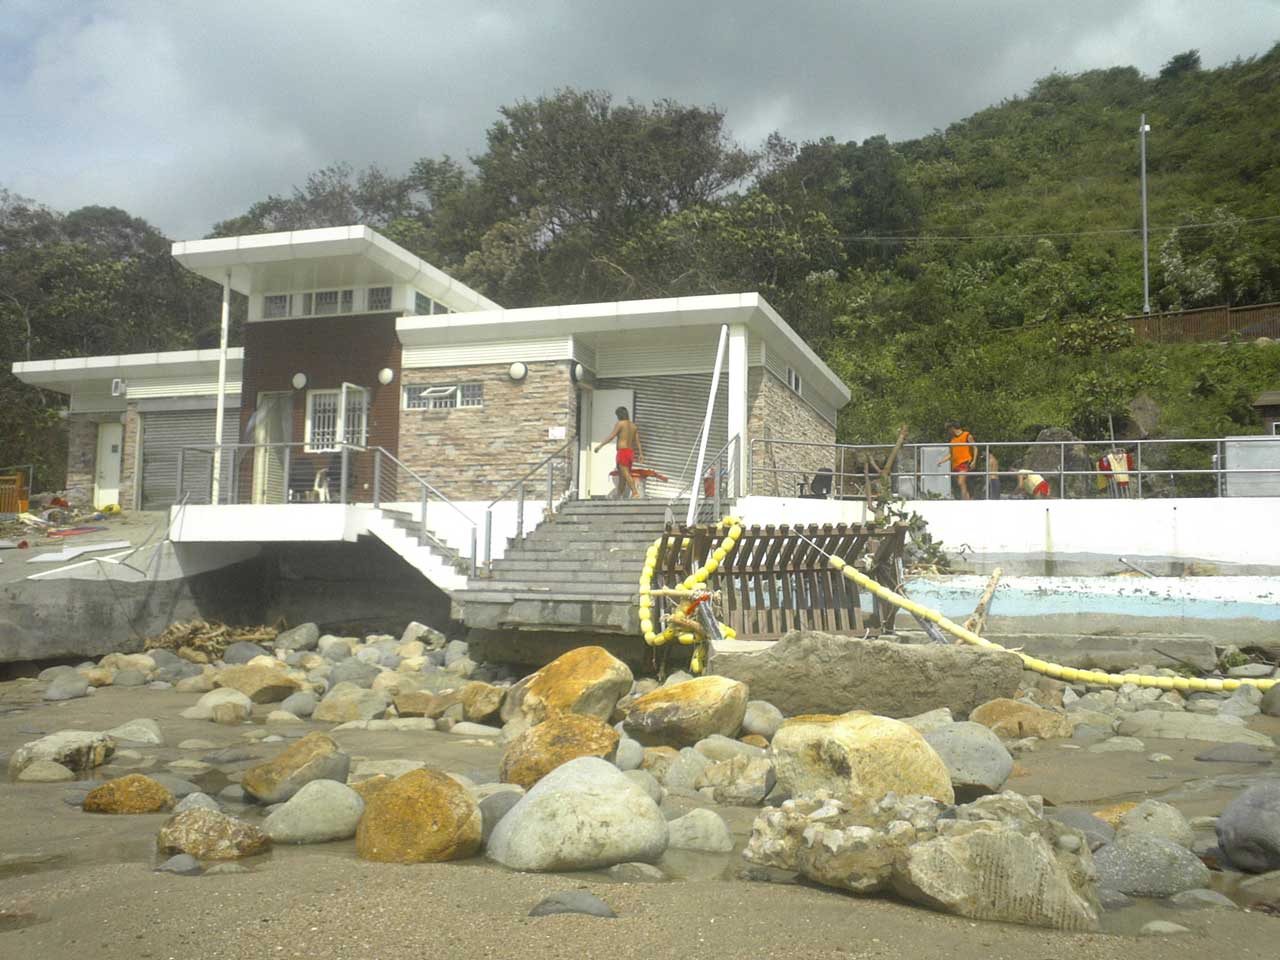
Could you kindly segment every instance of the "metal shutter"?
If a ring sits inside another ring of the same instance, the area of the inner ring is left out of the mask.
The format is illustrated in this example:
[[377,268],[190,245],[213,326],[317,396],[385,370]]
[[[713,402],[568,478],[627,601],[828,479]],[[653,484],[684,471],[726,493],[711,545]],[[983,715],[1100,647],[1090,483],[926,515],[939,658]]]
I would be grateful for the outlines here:
[[[164,509],[182,499],[177,490],[177,464],[179,447],[195,445],[212,447],[215,435],[215,411],[211,410],[148,411],[142,414],[142,486],[141,503],[144,510]],[[184,464],[184,492],[190,503],[209,503],[212,454],[187,451]],[[226,425],[239,415],[238,409],[224,413],[224,438]],[[231,474],[230,457],[224,457],[224,484]]]
[[[633,418],[640,430],[640,440],[646,464],[672,479],[667,485],[651,481],[646,485],[650,497],[670,497],[687,484],[694,470],[696,458],[695,447],[705,414],[712,374],[707,373],[670,376],[615,378],[597,381],[600,389],[630,389],[635,395]],[[727,437],[728,376],[722,371],[706,454],[709,460],[725,444]]]

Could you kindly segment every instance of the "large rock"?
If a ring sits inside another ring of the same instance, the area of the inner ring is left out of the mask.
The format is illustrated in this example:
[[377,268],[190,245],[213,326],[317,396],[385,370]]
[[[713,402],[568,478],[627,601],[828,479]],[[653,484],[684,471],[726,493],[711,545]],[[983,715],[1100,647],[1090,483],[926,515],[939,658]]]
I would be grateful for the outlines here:
[[245,720],[251,715],[253,702],[241,691],[230,688],[220,688],[205,694],[192,706],[183,711],[181,715],[186,719],[213,720],[217,717],[215,713],[220,706],[231,705],[232,709]]
[[214,680],[215,687],[234,689],[244,693],[255,705],[282,701],[299,690],[300,684],[283,670],[263,665],[247,664],[238,666],[229,666],[218,672]]
[[963,801],[973,799],[984,794],[1000,792],[1013,769],[1013,758],[996,734],[986,726],[972,722],[960,722],[937,726],[922,735],[943,760],[957,798]]
[[1280,684],[1277,684],[1265,693],[1259,706],[1261,711],[1265,715],[1275,717],[1280,717]]
[[272,811],[263,824],[263,829],[273,842],[297,844],[316,843],[349,838],[354,836],[364,808],[364,801],[358,793],[344,783],[326,779],[307,782],[285,803]]
[[268,804],[279,803],[289,799],[306,784],[316,780],[331,780],[345,783],[350,770],[350,759],[330,736],[318,732],[309,734],[289,746],[273,759],[244,770],[240,785],[250,797],[259,802]]
[[1189,850],[1194,842],[1194,833],[1189,823],[1179,810],[1168,804],[1153,800],[1145,800],[1121,816],[1118,825],[1117,831],[1121,836],[1132,833],[1139,833],[1171,841]]
[[944,762],[918,731],[897,720],[856,712],[838,716],[821,715],[796,717],[787,720],[775,735],[771,745],[780,788],[794,797],[810,797],[822,792],[852,804],[878,800],[891,791],[902,796],[921,795],[950,804],[956,798]]
[[1239,869],[1258,873],[1280,869],[1280,780],[1269,780],[1254,784],[1233,799],[1221,814],[1215,827],[1219,845],[1232,865]]
[[1116,732],[1122,735],[1141,738],[1186,739],[1228,743],[1239,743],[1250,744],[1273,751],[1277,748],[1272,738],[1263,733],[1251,730],[1241,724],[1214,717],[1190,713],[1145,710],[1121,715]]
[[53,761],[76,773],[86,774],[105,762],[115,751],[115,740],[105,733],[74,730],[67,730],[55,733],[25,744],[17,749],[9,759],[8,770],[11,779],[16,779],[28,765],[37,760]]
[[570,650],[536,672],[514,690],[520,711],[534,724],[555,713],[568,712],[591,716],[604,721],[609,720],[617,701],[631,689],[633,677],[627,665],[600,646],[585,646]]
[[359,858],[372,861],[406,863],[451,861],[472,856],[480,848],[482,837],[482,814],[468,791],[452,778],[436,770],[420,769],[407,773],[382,787],[366,799],[365,812],[356,831],[356,848]]
[[669,686],[665,686],[634,700],[627,709],[623,725],[628,735],[645,745],[691,746],[714,733],[733,738],[740,730],[747,706],[748,690],[746,684],[721,676],[706,676]]
[[1100,886],[1131,896],[1167,897],[1182,891],[1208,886],[1211,873],[1196,855],[1174,842],[1147,834],[1131,832],[1119,835],[1111,842],[1093,854]]
[[238,641],[229,645],[224,652],[222,659],[225,664],[232,665],[245,664],[259,656],[270,656],[269,652],[259,645],[245,641]]
[[585,757],[570,761],[543,778],[502,818],[488,841],[488,856],[511,869],[533,871],[592,869],[630,861],[657,861],[668,845],[667,822],[649,794],[609,763],[597,758]]
[[1007,698],[998,698],[978,706],[970,714],[970,721],[986,726],[1003,739],[1020,739],[1028,737],[1046,738],[1067,738],[1071,736],[1073,727],[1071,720],[1066,715]]
[[312,714],[312,720],[319,722],[340,723],[377,719],[383,716],[392,698],[384,691],[373,691],[349,682],[342,682],[334,686],[318,704]]
[[176,801],[174,795],[161,784],[145,775],[130,774],[102,784],[90,790],[83,801],[82,808],[85,812],[113,814],[141,814],[162,812],[171,809]]
[[770,808],[757,818],[744,856],[751,862],[793,871],[820,883],[863,894],[889,890],[930,908],[972,918],[1085,931],[1098,929],[1099,909],[1092,883],[1093,869],[1089,851],[1075,832],[1044,817],[1039,800],[1005,792],[956,808],[953,817],[942,818],[943,805],[929,798],[893,796],[851,807],[829,796],[786,801],[781,808]]
[[176,814],[161,828],[158,838],[158,849],[161,854],[185,853],[201,860],[230,860],[262,853],[270,849],[271,839],[259,828],[248,823],[208,809],[198,808]]
[[774,704],[761,700],[750,700],[747,705],[742,725],[743,734],[760,736],[767,740],[771,739],[784,720],[784,715]]
[[290,651],[308,651],[316,649],[320,634],[318,627],[315,623],[305,623],[278,634],[275,640],[275,648]]
[[154,719],[142,718],[129,721],[107,731],[107,735],[115,739],[141,744],[154,745],[164,745],[164,740],[162,732],[158,724]]
[[733,838],[725,821],[716,812],[705,809],[696,809],[683,816],[668,822],[669,841],[667,848],[716,853],[727,853],[733,850]]
[[589,756],[613,760],[621,735],[606,723],[594,717],[571,713],[560,713],[552,716],[521,734],[507,746],[500,764],[499,777],[502,782],[517,784],[527,790],[552,770],[573,759]]
[[460,692],[464,716],[467,721],[478,722],[485,722],[498,715],[506,690],[501,687],[478,681],[474,681],[465,684]]
[[1020,687],[1022,661],[1012,653],[946,645],[911,645],[878,640],[864,640],[818,632],[798,631],[788,634],[770,648],[759,653],[712,651],[707,672],[737,679],[749,685],[752,697],[768,701],[788,716],[803,714],[837,714],[856,709],[894,718],[913,716],[942,706],[964,715],[980,704],[997,697],[1010,696]]
[[43,699],[49,701],[60,701],[79,698],[86,696],[90,686],[89,679],[73,671],[68,674],[61,674],[54,676],[43,693]]
[[756,806],[763,802],[776,785],[776,774],[772,761],[764,756],[754,757],[739,755],[725,760],[714,762],[699,773],[694,782],[695,789],[711,788],[715,803],[740,806]]
[[378,665],[366,662],[353,656],[343,660],[334,666],[328,678],[335,688],[342,684],[348,684],[367,689],[371,688],[373,681],[382,671]]

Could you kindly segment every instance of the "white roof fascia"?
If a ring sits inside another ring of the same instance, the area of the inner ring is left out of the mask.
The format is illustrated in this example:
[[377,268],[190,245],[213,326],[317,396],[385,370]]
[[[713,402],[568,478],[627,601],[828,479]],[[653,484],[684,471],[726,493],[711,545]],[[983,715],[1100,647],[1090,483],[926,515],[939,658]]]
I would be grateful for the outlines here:
[[366,258],[401,283],[413,285],[453,310],[499,310],[497,304],[366,226],[349,226],[199,240],[179,241],[172,244],[171,255],[190,271],[219,283],[230,270],[232,288],[241,293],[262,292],[253,290],[253,273],[255,265],[348,256]]
[[[14,375],[26,383],[66,392],[77,386],[112,378],[178,376],[216,369],[219,355],[218,349],[63,358],[52,360],[15,362],[12,368]],[[228,348],[228,379],[240,380],[242,366],[243,348]]]
[[[403,346],[424,346],[433,344],[520,340],[559,336],[729,324],[744,324],[780,354],[800,373],[805,382],[838,408],[849,402],[851,394],[847,387],[758,293],[731,294],[482,311],[424,317],[404,317],[397,320],[397,332]],[[673,349],[678,349],[678,341],[673,341]]]

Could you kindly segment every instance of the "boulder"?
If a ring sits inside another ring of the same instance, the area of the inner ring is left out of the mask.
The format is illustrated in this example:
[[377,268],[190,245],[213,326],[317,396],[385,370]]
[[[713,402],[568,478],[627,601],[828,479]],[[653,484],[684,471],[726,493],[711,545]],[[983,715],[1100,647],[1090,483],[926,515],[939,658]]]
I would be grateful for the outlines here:
[[118,741],[125,741],[133,743],[152,745],[164,745],[164,737],[156,720],[143,718],[129,721],[106,732],[107,735]]
[[705,809],[695,809],[689,813],[668,822],[668,849],[688,850],[715,853],[727,853],[733,850],[733,838],[725,821],[713,811]]
[[644,759],[644,748],[636,741],[628,737],[621,737],[616,750],[615,763],[620,770],[624,771],[641,768]]
[[1239,722],[1233,723],[1225,719],[1191,713],[1143,710],[1121,715],[1116,732],[1122,735],[1142,738],[1187,739],[1227,743],[1244,743],[1275,751],[1276,745],[1272,738],[1263,733],[1251,730]]
[[382,671],[378,665],[365,662],[353,656],[343,660],[334,666],[329,676],[330,683],[335,687],[344,683],[366,689],[371,688],[373,681]]
[[672,792],[692,795],[697,792],[699,782],[705,771],[713,765],[713,761],[689,746],[681,749],[669,764],[657,766],[650,772],[660,784]]
[[698,741],[693,748],[713,762],[718,762],[731,759],[739,756],[751,759],[765,756],[765,749],[717,734]]
[[434,719],[440,717],[453,702],[445,696],[426,690],[413,690],[396,693],[393,699],[397,714],[402,717],[428,717]]
[[975,722],[959,722],[937,726],[922,734],[926,741],[938,754],[945,765],[957,798],[963,802],[985,794],[1000,792],[1013,769],[1013,758],[992,729]]
[[528,871],[551,871],[589,869],[633,861],[654,862],[667,849],[668,826],[659,808],[645,791],[608,762],[595,757],[582,757],[565,764],[544,777],[502,818],[488,841],[488,856],[509,868]]
[[47,701],[60,701],[79,698],[86,696],[91,685],[87,678],[73,671],[67,674],[58,674],[50,681],[43,694],[43,699]]
[[747,704],[742,724],[742,733],[749,735],[758,735],[767,740],[771,739],[783,722],[784,718],[782,711],[769,702],[761,700],[750,700]]
[[230,688],[214,689],[200,697],[196,704],[183,711],[181,715],[186,719],[207,720],[215,720],[215,711],[221,704],[231,704],[237,713],[242,715],[240,719],[246,719],[251,715],[253,702],[241,691]]
[[1175,843],[1189,850],[1194,842],[1194,833],[1187,819],[1174,806],[1154,800],[1146,800],[1122,815],[1119,821],[1117,832],[1121,836],[1132,833],[1139,833],[1158,837]]
[[524,790],[513,784],[504,784],[502,789],[497,789],[482,796],[478,802],[482,817],[482,838],[486,844],[494,829],[501,820],[516,804],[524,794]]
[[345,783],[350,769],[350,759],[331,737],[319,732],[309,734],[292,744],[271,760],[248,768],[242,775],[241,786],[250,797],[261,803],[271,804],[286,801],[295,794],[306,784],[316,780],[331,780]]
[[297,844],[316,843],[350,838],[354,836],[364,808],[364,801],[354,789],[335,780],[321,779],[306,783],[286,802],[272,811],[263,824],[263,829],[273,842]]
[[160,855],[184,853],[201,860],[231,860],[266,852],[271,846],[270,838],[258,827],[215,811],[199,808],[175,814],[160,830],[157,845]]
[[879,799],[891,791],[901,796],[920,795],[948,803],[954,802],[954,793],[945,764],[920,733],[900,721],[863,713],[851,713],[838,716],[820,715],[789,718],[774,736],[772,747],[779,786],[793,797],[810,797],[824,791],[839,800],[855,803]]
[[1259,705],[1261,712],[1265,715],[1273,717],[1280,717],[1280,684],[1277,684],[1265,693]]
[[1087,812],[1068,808],[1056,808],[1047,815],[1067,827],[1075,830],[1083,836],[1091,850],[1095,850],[1114,840],[1115,830],[1111,824]]
[[377,719],[383,716],[391,699],[385,692],[366,689],[350,682],[343,681],[334,686],[314,709],[311,719],[318,722],[339,723]]
[[1020,686],[1023,665],[1015,654],[965,646],[903,644],[879,640],[865,640],[813,631],[794,631],[761,653],[712,650],[707,672],[743,681],[749,686],[752,696],[771,703],[788,716],[803,714],[837,714],[857,709],[895,718],[912,716],[944,705],[960,715],[993,698],[1011,696]]
[[269,652],[259,645],[245,641],[238,641],[229,645],[224,652],[221,659],[226,664],[231,665],[246,664],[257,656],[270,656]]
[[626,733],[642,744],[652,745],[691,746],[714,733],[733,738],[741,728],[748,697],[748,689],[745,684],[722,676],[705,676],[674,685],[662,687],[633,701],[627,709],[623,723]]
[[591,716],[572,713],[559,713],[530,728],[510,743],[503,754],[499,770],[499,779],[505,783],[515,783],[527,790],[552,770],[573,759],[589,756],[613,760],[620,738],[619,733],[603,721]]
[[283,700],[299,690],[301,684],[280,668],[254,664],[227,667],[218,672],[214,679],[215,688],[228,688],[240,691],[256,704],[276,703]]
[[115,741],[106,733],[74,730],[67,730],[55,733],[27,743],[17,749],[9,758],[8,771],[11,779],[16,779],[28,765],[37,760],[53,761],[79,774],[86,774],[105,762],[115,752]]
[[998,698],[982,704],[970,712],[970,721],[986,726],[1002,739],[1022,739],[1027,737],[1048,738],[1069,738],[1072,733],[1072,722],[1066,715],[1007,698]]
[[440,631],[416,621],[412,621],[407,625],[400,639],[400,644],[402,645],[417,641],[423,643],[427,649],[442,649],[448,641]]
[[1207,886],[1211,873],[1198,857],[1185,848],[1171,841],[1147,834],[1132,832],[1118,835],[1114,841],[1099,849],[1093,856],[1100,886],[1132,896],[1167,897],[1182,891]]
[[77,775],[71,770],[59,763],[49,760],[38,759],[27,764],[18,775],[16,779],[20,782],[42,783],[65,782],[77,780]]
[[534,724],[557,712],[569,712],[591,716],[603,721],[608,721],[618,700],[632,689],[633,676],[627,665],[600,646],[585,646],[570,650],[536,672],[511,691],[516,698],[514,704]]
[[1215,827],[1219,845],[1230,863],[1239,869],[1257,873],[1280,870],[1280,780],[1273,779],[1256,783],[1231,800],[1221,814]]
[[694,782],[695,789],[710,788],[715,803],[739,806],[756,806],[762,803],[776,785],[776,775],[773,763],[764,756],[750,758],[739,755],[726,760],[713,763],[700,772]]
[[142,774],[130,774],[107,782],[90,790],[83,801],[82,808],[85,812],[113,814],[141,814],[162,812],[171,809],[176,801],[174,795],[160,783]]
[[174,808],[174,812],[179,813],[194,809],[205,809],[221,813],[221,808],[216,799],[204,793],[191,793],[179,801]]
[[360,858],[372,861],[406,863],[450,861],[470,857],[479,850],[482,839],[482,814],[468,791],[452,778],[436,770],[420,769],[411,771],[383,786],[365,799],[365,810],[356,831],[356,851]]
[[461,691],[461,699],[465,720],[483,723],[498,715],[506,690],[501,687],[478,681],[465,683]]
[[305,623],[278,634],[275,640],[275,649],[290,651],[308,651],[316,649],[320,635],[318,627],[315,623]]

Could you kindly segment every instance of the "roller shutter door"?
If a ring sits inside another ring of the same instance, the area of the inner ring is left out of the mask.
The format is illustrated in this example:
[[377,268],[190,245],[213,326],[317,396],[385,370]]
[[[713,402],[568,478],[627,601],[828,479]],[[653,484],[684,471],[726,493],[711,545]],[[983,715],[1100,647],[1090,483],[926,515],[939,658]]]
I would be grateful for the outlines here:
[[[690,455],[696,444],[705,413],[712,375],[706,373],[674,376],[611,378],[597,382],[600,389],[630,389],[635,395],[633,418],[638,425],[646,464],[671,478],[670,484],[647,483],[649,496],[668,497],[674,495],[691,477],[695,466],[696,450]],[[721,375],[706,456],[711,458],[727,441],[728,376]]]
[[[184,459],[184,484],[181,493],[177,490],[178,475],[178,452],[181,447],[194,445],[213,446],[215,435],[215,410],[153,411],[142,413],[142,484],[141,503],[144,510],[164,509],[180,500],[182,494],[187,494],[188,503],[210,503],[212,454],[188,451]],[[229,478],[231,471],[228,463],[222,472]],[[229,412],[238,417],[237,410]]]

